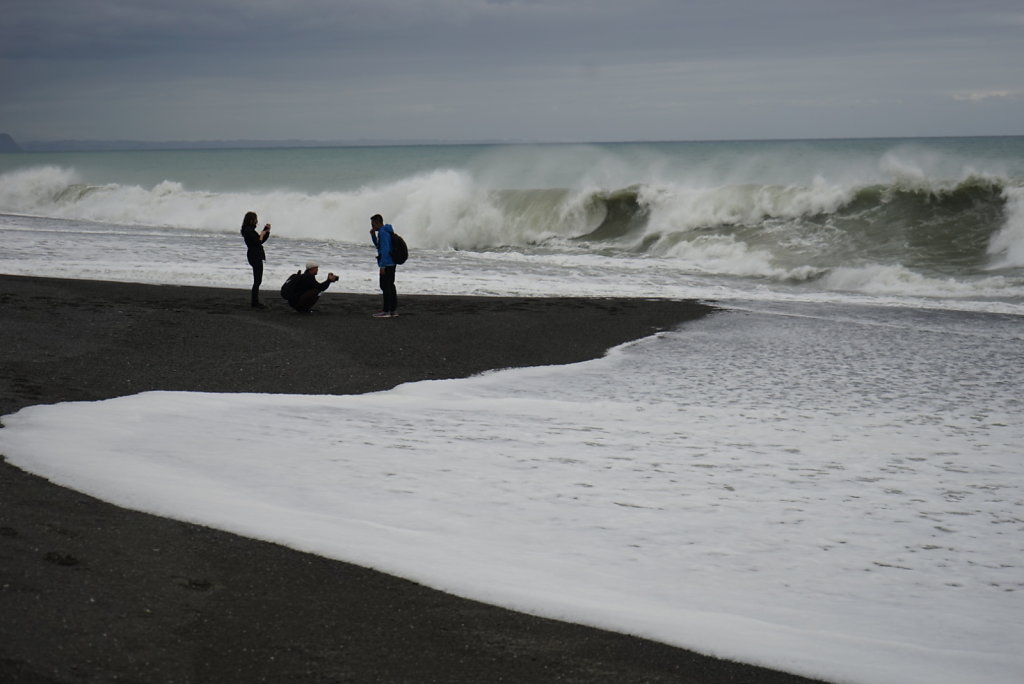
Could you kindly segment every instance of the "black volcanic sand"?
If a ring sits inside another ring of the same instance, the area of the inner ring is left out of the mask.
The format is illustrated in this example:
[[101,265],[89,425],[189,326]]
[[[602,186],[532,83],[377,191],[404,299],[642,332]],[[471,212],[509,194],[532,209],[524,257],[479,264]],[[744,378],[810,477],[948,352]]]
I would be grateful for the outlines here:
[[[449,595],[378,572],[214,530],[124,509],[53,484],[0,460],[0,682],[698,682],[763,683],[808,681],[792,675],[711,658],[643,639],[530,616]],[[247,291],[0,276],[0,416],[32,404],[107,398],[155,389],[227,392],[354,393],[386,389],[405,381],[466,376],[492,368],[567,363],[601,356],[607,348],[707,314],[712,309],[694,302],[614,299],[538,299],[404,296],[399,319],[372,320],[379,296],[327,292],[315,314],[298,315],[267,294],[268,310],[251,310]]]

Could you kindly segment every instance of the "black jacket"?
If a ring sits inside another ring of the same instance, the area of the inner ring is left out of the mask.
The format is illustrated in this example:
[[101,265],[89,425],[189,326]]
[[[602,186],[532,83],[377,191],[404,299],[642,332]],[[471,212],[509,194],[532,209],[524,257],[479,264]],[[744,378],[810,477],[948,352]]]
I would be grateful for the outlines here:
[[326,279],[322,282],[318,282],[314,274],[307,270],[303,272],[292,289],[294,294],[293,298],[296,299],[312,289],[322,292],[328,288],[332,281]]
[[254,260],[265,261],[266,257],[263,242],[269,238],[269,232],[263,240],[254,226],[243,226],[240,232],[245,242],[247,249],[247,257],[250,262]]

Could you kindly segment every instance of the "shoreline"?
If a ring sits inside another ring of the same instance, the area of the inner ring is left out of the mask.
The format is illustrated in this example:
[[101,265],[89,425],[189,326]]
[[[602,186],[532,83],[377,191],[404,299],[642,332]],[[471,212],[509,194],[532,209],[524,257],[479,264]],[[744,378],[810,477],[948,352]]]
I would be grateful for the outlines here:
[[[0,679],[11,682],[134,681],[160,682],[266,681],[611,682],[807,682],[802,677],[714,658],[627,635],[526,615],[450,595],[361,567],[206,528],[120,508],[31,475],[0,458]],[[500,368],[571,363],[601,356],[611,347],[708,315],[714,307],[692,301],[403,295],[399,319],[372,320],[380,296],[327,291],[314,315],[295,314],[274,292],[263,291],[267,311],[248,308],[248,290],[134,284],[0,275],[0,346],[9,351],[0,365],[0,416],[34,404],[109,398],[149,390],[355,394],[385,390],[407,381],[462,377]]]

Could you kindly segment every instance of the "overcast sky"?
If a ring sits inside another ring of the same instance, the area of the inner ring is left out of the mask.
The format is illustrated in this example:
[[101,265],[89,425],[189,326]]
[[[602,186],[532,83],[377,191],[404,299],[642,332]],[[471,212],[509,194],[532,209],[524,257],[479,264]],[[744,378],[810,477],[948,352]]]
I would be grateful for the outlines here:
[[552,141],[676,140],[1024,134],[1024,2],[1016,0],[416,0],[4,0],[0,32],[0,130],[22,141],[135,139],[152,141],[239,139],[356,140],[360,139],[521,140]]

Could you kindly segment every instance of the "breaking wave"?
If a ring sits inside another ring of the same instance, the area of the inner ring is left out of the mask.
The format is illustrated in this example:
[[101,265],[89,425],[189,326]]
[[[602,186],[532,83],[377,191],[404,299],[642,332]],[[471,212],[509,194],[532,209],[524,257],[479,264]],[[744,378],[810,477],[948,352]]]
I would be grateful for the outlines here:
[[[794,173],[776,183],[754,182],[760,174],[651,171],[638,162],[619,173],[581,174],[571,182],[507,165],[502,175],[457,166],[420,170],[337,190],[302,191],[279,184],[276,190],[246,191],[187,187],[182,181],[164,180],[148,187],[123,183],[92,183],[72,167],[57,165],[29,167],[0,175],[0,212],[142,229],[149,227],[235,234],[245,211],[254,210],[275,226],[275,237],[365,245],[369,215],[383,212],[415,249],[541,256],[575,259],[651,260],[680,273],[754,279],[797,286],[811,282],[824,289],[883,294],[931,293],[941,296],[1012,296],[1024,289],[1024,182],[1013,173],[979,172],[965,166],[956,174],[929,173],[890,154],[869,173],[853,168],[816,173]],[[539,187],[522,187],[525,176]]]

